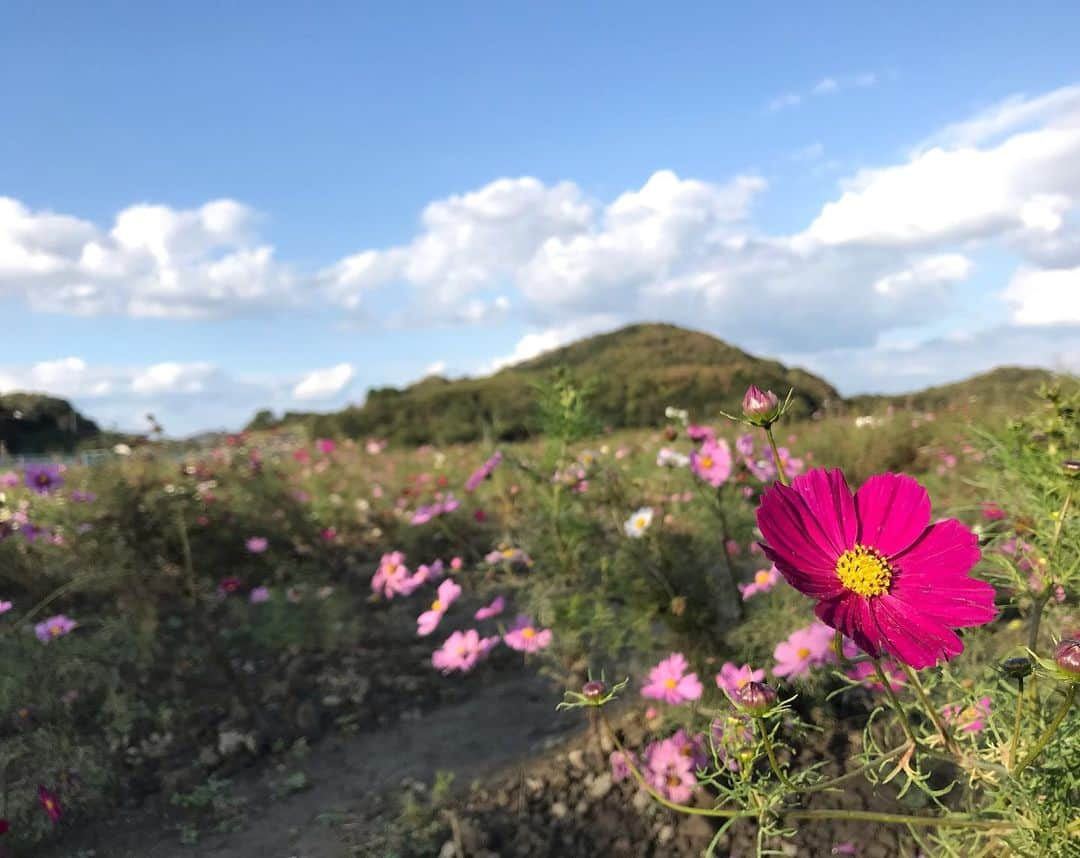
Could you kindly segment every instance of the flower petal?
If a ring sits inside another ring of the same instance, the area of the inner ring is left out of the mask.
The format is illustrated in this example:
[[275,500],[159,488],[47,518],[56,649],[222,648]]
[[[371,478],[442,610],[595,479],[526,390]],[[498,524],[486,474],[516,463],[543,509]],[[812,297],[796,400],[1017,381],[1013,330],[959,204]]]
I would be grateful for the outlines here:
[[958,636],[949,628],[914,606],[888,594],[873,599],[870,604],[871,613],[880,633],[883,647],[897,659],[917,669],[921,669],[933,666],[940,660],[949,660],[963,651],[963,645]]
[[823,601],[815,607],[815,613],[821,621],[830,627],[840,631],[855,642],[857,646],[870,655],[876,657],[880,656],[882,650],[879,628],[873,621],[867,601],[864,597],[846,590],[839,598]]
[[841,470],[812,469],[805,474],[794,479],[791,486],[804,500],[812,516],[819,526],[836,557],[854,545],[858,532],[858,520],[854,501],[851,491]]
[[901,552],[911,546],[923,533],[930,521],[931,507],[928,493],[916,480],[904,475],[888,473],[870,477],[856,493],[855,500],[859,523],[858,542],[875,548],[887,556]]
[[954,519],[946,519],[929,526],[917,541],[907,549],[890,558],[901,576],[928,576],[938,582],[948,577],[966,575],[981,557],[977,536],[962,523]]
[[826,598],[840,594],[843,588],[835,571],[836,560],[841,552],[835,552],[799,493],[790,488],[776,484],[765,493],[757,512],[757,521],[765,540],[762,546],[766,554],[793,587],[807,595],[817,598]]

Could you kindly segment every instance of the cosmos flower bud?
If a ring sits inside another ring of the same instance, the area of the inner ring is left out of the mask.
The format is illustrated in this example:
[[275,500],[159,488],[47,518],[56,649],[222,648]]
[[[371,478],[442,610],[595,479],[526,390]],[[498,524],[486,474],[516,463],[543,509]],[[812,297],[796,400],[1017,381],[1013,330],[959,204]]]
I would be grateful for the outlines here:
[[1080,476],[1080,460],[1075,459],[1065,460],[1062,466],[1064,471],[1067,476]]
[[1022,679],[1030,675],[1033,671],[1033,665],[1030,659],[1026,656],[1019,656],[1009,658],[1003,661],[1001,666],[1004,673],[1008,676],[1014,679]]
[[1065,639],[1060,642],[1054,651],[1054,661],[1060,669],[1075,679],[1080,680],[1080,640],[1074,639]]
[[666,440],[670,442],[675,440],[678,436],[678,432],[676,428],[672,426],[667,426],[664,431],[664,436]]
[[776,418],[779,407],[779,398],[771,391],[763,392],[753,384],[747,390],[743,398],[742,405],[744,415],[751,421],[759,423],[768,423]]
[[592,680],[585,683],[582,689],[582,694],[587,700],[594,701],[602,697],[606,691],[606,687],[605,683],[599,680]]
[[737,704],[751,715],[760,716],[766,713],[777,701],[777,691],[764,682],[749,682],[735,692],[734,698]]

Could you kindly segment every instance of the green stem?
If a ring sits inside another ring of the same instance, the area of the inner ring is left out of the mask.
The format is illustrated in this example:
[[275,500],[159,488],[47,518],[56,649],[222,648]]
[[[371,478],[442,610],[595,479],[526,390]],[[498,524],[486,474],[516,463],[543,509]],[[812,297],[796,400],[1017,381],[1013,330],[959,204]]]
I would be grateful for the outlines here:
[[1017,760],[1017,754],[1019,738],[1021,728],[1024,698],[1024,680],[1022,676],[1017,679],[1018,687],[1018,693],[1014,721],[1013,731],[1009,747],[1008,766],[1015,767]]
[[950,752],[959,755],[959,750],[950,732],[931,702],[925,689],[918,677],[917,673],[906,664],[902,664],[902,668],[909,679],[930,719],[941,736],[945,746]]
[[1077,692],[1078,683],[1071,683],[1062,706],[1051,723],[1039,738],[1035,746],[1029,754],[1015,769],[1014,776],[1018,776],[1021,772],[1034,762],[1045,748],[1064,720],[1075,699]]
[[781,812],[785,819],[809,821],[831,819],[839,819],[946,828],[965,828],[989,830],[1015,830],[1016,825],[1006,821],[974,819],[966,816],[948,816],[936,817],[852,810],[823,810],[794,810]]
[[754,720],[760,734],[772,771],[783,785],[789,790],[795,792],[800,789],[790,781],[780,767],[776,757],[773,745],[769,735],[769,730],[763,719],[755,716]]
[[779,480],[784,486],[790,486],[783,464],[780,457],[771,426],[767,426],[765,431],[773,456],[776,467]]
[[[1028,648],[1034,652],[1037,647],[1042,613],[1052,594],[1051,580],[1045,582],[1044,593],[1036,599],[1031,617],[1028,641]],[[1071,503],[1073,490],[1070,485],[1059,513],[1050,545],[1047,552],[1047,569],[1052,568],[1050,564],[1054,556]]]
[[881,666],[880,659],[872,659],[878,679],[884,688],[891,704],[898,714],[905,733],[911,743],[917,747],[920,746],[903,706],[892,688],[890,680],[885,674]]
[[907,750],[913,747],[910,742],[906,742],[886,752],[879,758],[842,775],[812,785],[808,787],[798,789],[799,793],[804,795],[810,793],[831,789],[841,785],[865,773],[871,769],[898,756]]

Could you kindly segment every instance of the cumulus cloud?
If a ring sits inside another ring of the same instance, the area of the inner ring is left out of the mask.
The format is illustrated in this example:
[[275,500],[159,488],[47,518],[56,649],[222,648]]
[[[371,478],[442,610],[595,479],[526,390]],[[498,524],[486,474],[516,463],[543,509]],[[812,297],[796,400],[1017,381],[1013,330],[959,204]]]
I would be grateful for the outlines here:
[[283,409],[308,407],[316,398],[323,407],[343,406],[354,371],[348,364],[303,375],[257,376],[238,375],[208,362],[165,362],[144,366],[97,366],[80,357],[71,356],[24,366],[0,366],[0,392],[21,391],[43,392],[71,400],[83,413],[106,427],[129,431],[145,431],[147,414],[153,413],[170,435],[182,435],[205,429],[236,429],[261,408]]
[[519,340],[511,354],[500,357],[481,368],[481,373],[494,372],[511,365],[523,362],[587,336],[617,327],[620,323],[619,317],[607,313],[574,320],[564,324],[526,334]]
[[307,374],[293,389],[293,398],[303,401],[327,399],[342,393],[355,377],[355,369],[350,363],[341,363],[333,367],[315,370]]
[[160,205],[134,205],[118,213],[109,231],[73,216],[31,210],[17,200],[0,196],[0,293],[22,298],[36,311],[92,316],[110,314],[144,317],[198,318],[229,315],[290,299],[294,285],[292,273],[275,259],[273,247],[255,242],[255,213],[245,205],[229,199],[212,201],[196,209],[180,210]]
[[[1003,293],[1004,298],[1012,307],[1012,319],[1016,324],[1042,326],[1069,323],[1080,325],[1080,266],[1069,269],[1052,269],[1048,270],[1022,269],[1017,272]],[[1080,341],[1080,329],[1075,333]]]

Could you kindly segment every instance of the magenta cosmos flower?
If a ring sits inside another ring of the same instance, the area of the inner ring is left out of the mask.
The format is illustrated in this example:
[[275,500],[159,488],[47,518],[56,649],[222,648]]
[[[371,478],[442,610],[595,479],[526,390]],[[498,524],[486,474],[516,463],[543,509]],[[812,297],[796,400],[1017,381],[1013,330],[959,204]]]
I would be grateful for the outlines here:
[[488,619],[497,616],[502,613],[506,604],[506,600],[502,595],[496,597],[489,605],[482,607],[475,612],[474,617],[478,621]]
[[534,653],[550,645],[552,638],[552,631],[548,629],[538,629],[530,617],[526,615],[519,615],[513,625],[503,636],[504,641],[511,649],[528,653]]
[[245,542],[245,546],[247,551],[252,554],[260,554],[265,552],[268,548],[268,539],[264,537],[251,536]]
[[431,634],[439,624],[443,616],[454,601],[460,596],[462,589],[451,579],[446,579],[439,585],[436,598],[429,609],[421,614],[417,619],[418,635],[423,636]]
[[652,699],[660,700],[672,705],[676,705],[687,701],[700,699],[703,691],[703,687],[696,674],[687,672],[689,665],[682,653],[672,653],[668,658],[663,660],[649,672],[650,682],[641,689],[642,696]]
[[841,470],[813,469],[787,487],[776,483],[766,493],[756,514],[765,552],[792,586],[818,601],[814,611],[823,622],[851,638],[862,650],[877,658],[885,651],[914,668],[924,668],[961,653],[964,647],[953,629],[987,624],[995,615],[993,587],[968,575],[981,556],[975,534],[957,520],[947,519],[930,524],[931,508],[928,492],[912,478],[890,473],[873,476],[853,496]]
[[705,440],[701,447],[690,454],[690,468],[698,477],[714,487],[720,487],[730,476],[732,468],[732,459],[730,449],[726,441],[709,438]]

